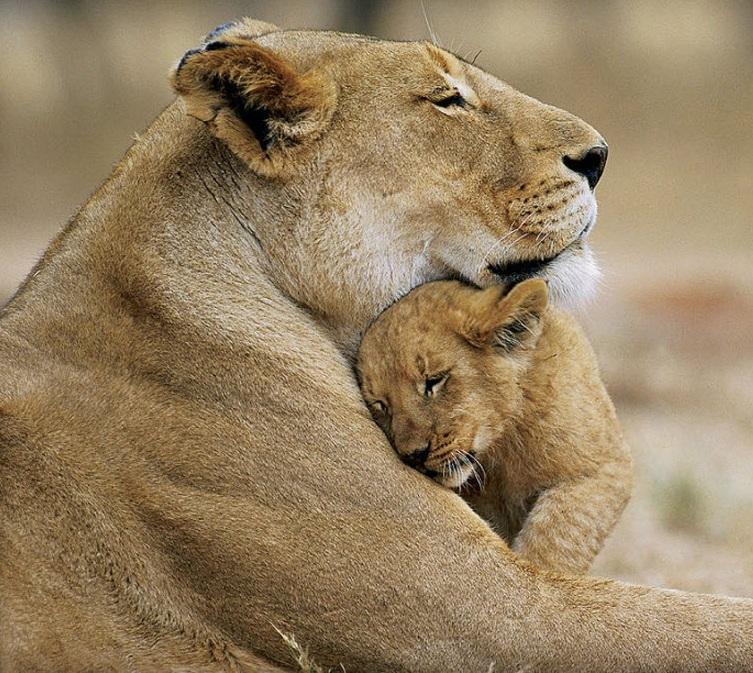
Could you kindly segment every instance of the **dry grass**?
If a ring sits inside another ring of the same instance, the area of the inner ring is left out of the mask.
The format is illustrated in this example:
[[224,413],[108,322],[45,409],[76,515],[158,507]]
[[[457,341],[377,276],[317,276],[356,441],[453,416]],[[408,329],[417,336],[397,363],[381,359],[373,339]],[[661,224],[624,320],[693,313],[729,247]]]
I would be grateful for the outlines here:
[[310,656],[307,649],[298,642],[294,635],[285,633],[273,626],[290,651],[293,660],[298,670],[302,673],[346,673],[346,669],[342,664],[335,669],[325,669],[316,663]]

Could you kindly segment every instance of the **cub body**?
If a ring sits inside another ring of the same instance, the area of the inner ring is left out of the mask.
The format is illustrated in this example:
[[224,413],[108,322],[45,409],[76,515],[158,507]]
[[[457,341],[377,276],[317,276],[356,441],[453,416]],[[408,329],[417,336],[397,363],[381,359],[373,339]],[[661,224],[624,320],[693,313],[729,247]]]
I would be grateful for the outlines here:
[[521,282],[508,293],[502,287],[479,290],[451,280],[422,285],[384,312],[365,334],[358,355],[358,368],[364,399],[403,461],[448,487],[457,489],[519,554],[542,568],[559,571],[586,572],[630,497],[631,461],[611,402],[599,376],[594,354],[580,328],[570,316],[547,306],[547,285],[539,279]]

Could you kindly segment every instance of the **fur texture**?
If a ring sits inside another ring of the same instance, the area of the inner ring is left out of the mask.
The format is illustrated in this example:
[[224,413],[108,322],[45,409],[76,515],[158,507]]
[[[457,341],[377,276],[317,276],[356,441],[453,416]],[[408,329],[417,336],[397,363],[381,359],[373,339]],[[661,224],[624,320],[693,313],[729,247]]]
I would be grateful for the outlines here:
[[439,281],[421,286],[381,314],[365,335],[358,353],[358,369],[363,395],[375,418],[404,460],[460,493],[522,557],[547,570],[581,573],[588,569],[630,497],[631,461],[612,405],[602,383],[591,347],[572,319],[560,311],[546,308],[547,290],[542,280],[527,280],[508,293],[498,288],[478,290],[453,281]]
[[[395,43],[329,32],[277,31],[250,21],[220,29],[182,64],[197,63],[180,99],[163,112],[50,247],[0,319],[0,671],[274,671],[269,661],[287,664],[291,656],[277,629],[294,635],[323,667],[344,664],[348,673],[486,671],[493,661],[498,671],[753,671],[752,603],[538,573],[519,560],[460,497],[401,464],[364,405],[349,363],[362,330],[385,307],[423,280],[460,273],[488,287],[498,280],[487,266],[565,252],[570,289],[582,281],[578,273],[594,208],[585,178],[565,169],[561,159],[602,141],[595,131],[575,117],[527,98],[478,69],[442,52],[484,104],[446,110],[432,97],[451,88],[433,49],[423,43]],[[252,93],[272,133],[303,129],[294,148],[253,133],[220,131],[239,109],[208,72],[227,72]],[[255,68],[276,73],[272,84],[294,87],[281,109],[258,91]],[[206,106],[218,106],[216,124],[190,116]],[[321,97],[310,91],[311,78],[332,82]],[[247,73],[235,59],[248,48]],[[232,49],[210,49],[211,42],[233,42]],[[512,204],[529,198],[529,216]]]

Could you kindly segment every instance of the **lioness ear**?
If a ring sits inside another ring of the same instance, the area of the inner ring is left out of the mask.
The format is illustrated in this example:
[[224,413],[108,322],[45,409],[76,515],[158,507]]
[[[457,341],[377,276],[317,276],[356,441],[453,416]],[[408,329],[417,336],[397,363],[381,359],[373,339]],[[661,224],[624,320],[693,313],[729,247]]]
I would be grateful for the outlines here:
[[537,342],[541,332],[541,318],[548,301],[547,283],[539,279],[530,279],[520,283],[506,294],[504,288],[494,287],[479,291],[474,299],[466,320],[464,335],[476,347],[492,346],[508,352],[523,347],[531,347]]
[[278,176],[293,169],[294,159],[313,144],[314,140],[322,134],[328,124],[335,106],[336,88],[333,81],[325,73],[314,70],[300,73],[285,59],[258,45],[243,32],[244,24],[235,24],[218,34],[219,40],[210,42],[199,49],[189,51],[181,60],[172,75],[172,83],[175,90],[185,101],[188,113],[208,124],[216,136],[222,140],[255,171],[266,176]]
[[245,17],[238,20],[225,23],[217,27],[204,37],[203,41],[204,45],[219,39],[239,38],[249,40],[269,33],[276,32],[280,30],[276,25],[263,21]]

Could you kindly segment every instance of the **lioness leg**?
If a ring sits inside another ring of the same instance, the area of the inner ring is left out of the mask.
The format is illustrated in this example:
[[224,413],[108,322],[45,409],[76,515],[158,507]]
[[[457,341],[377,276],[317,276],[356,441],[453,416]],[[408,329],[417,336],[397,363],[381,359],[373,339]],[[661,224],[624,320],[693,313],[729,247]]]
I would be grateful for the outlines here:
[[[183,541],[204,549],[212,541],[215,550],[206,559],[202,580],[209,595],[234,586],[244,597],[249,611],[239,620],[227,611],[214,610],[213,622],[242,646],[252,647],[279,662],[286,656],[272,624],[292,634],[325,666],[343,664],[350,673],[475,671],[486,673],[493,662],[497,671],[539,671],[543,673],[632,673],[636,671],[700,673],[753,673],[753,602],[639,587],[591,578],[574,578],[545,573],[521,561],[457,496],[440,488],[422,503],[409,496],[403,514],[364,488],[364,499],[374,511],[343,511],[334,499],[331,510],[307,511],[290,500],[286,510],[266,510],[265,520],[247,523],[250,501],[207,495],[184,512],[180,496],[171,498],[171,517],[181,522]],[[233,531],[217,530],[216,520],[233,520]],[[222,560],[223,549],[236,552]]]

